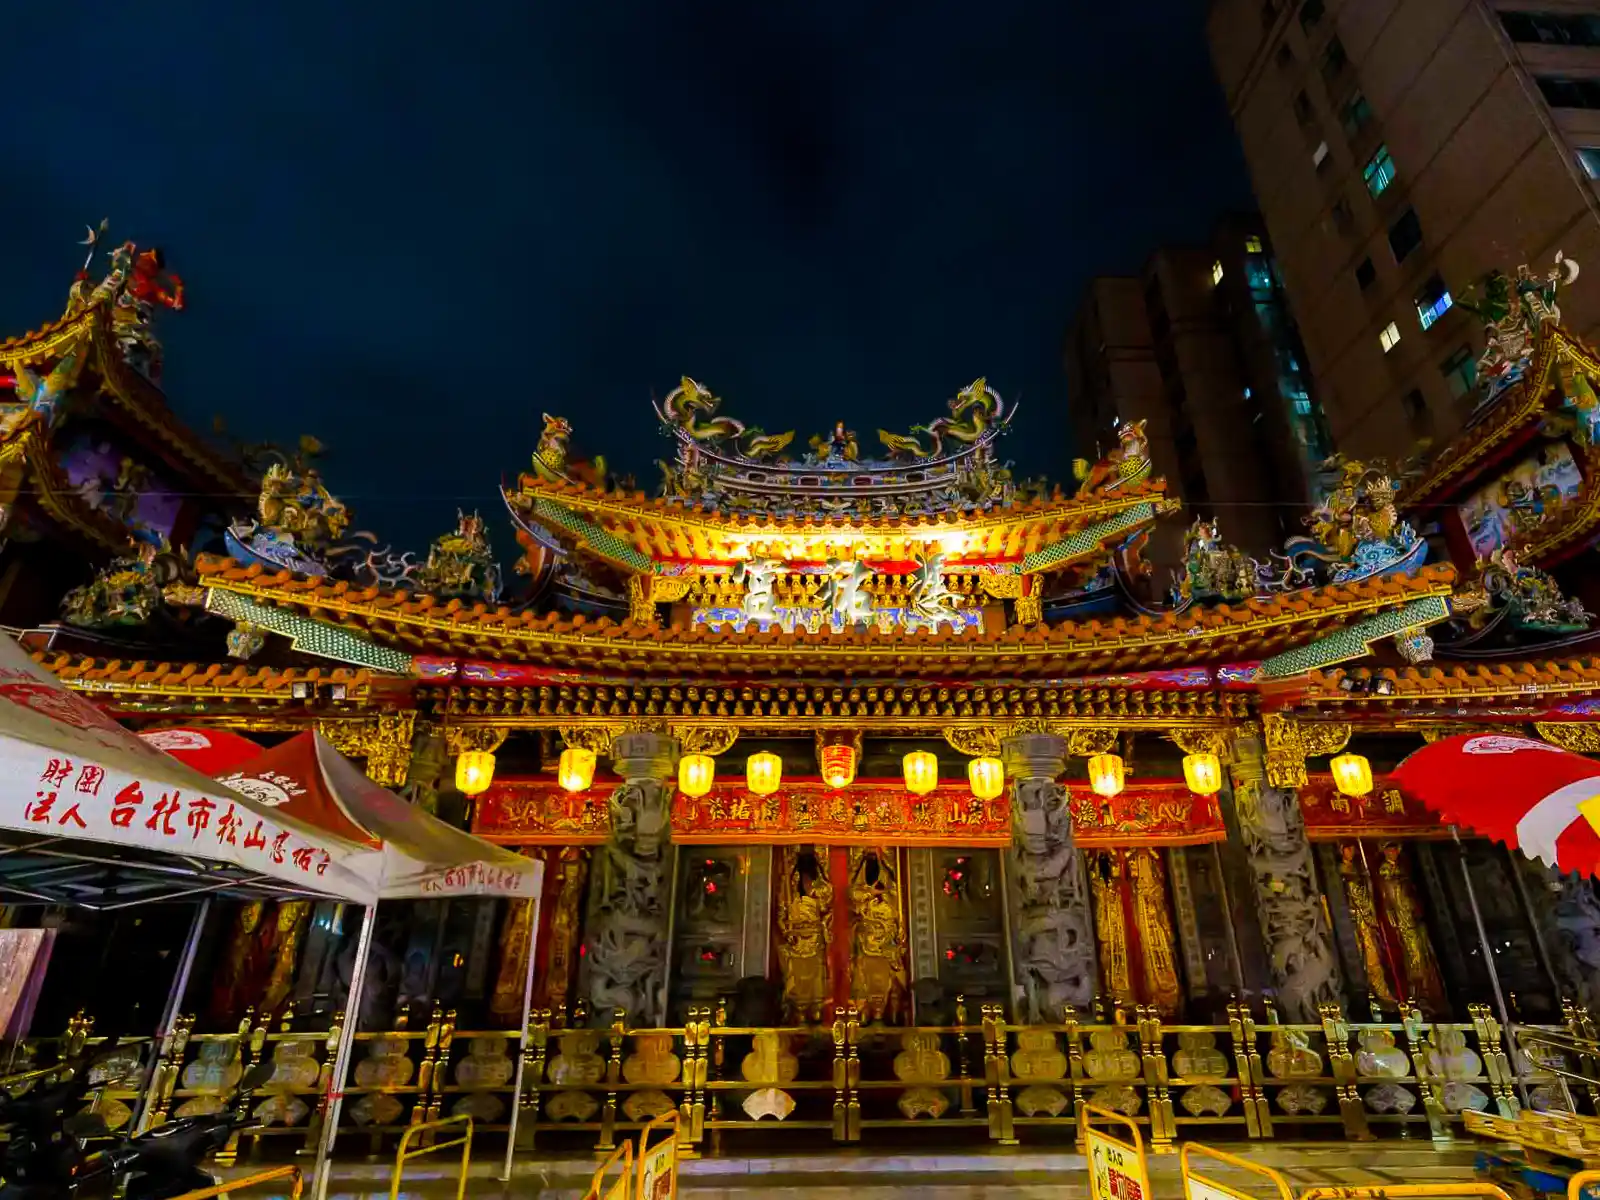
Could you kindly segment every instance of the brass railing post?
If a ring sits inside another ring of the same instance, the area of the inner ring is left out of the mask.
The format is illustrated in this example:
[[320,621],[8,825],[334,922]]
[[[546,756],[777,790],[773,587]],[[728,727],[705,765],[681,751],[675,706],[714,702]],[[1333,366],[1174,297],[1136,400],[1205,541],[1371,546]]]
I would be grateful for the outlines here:
[[1265,1075],[1257,1041],[1257,1027],[1247,1003],[1235,999],[1228,1007],[1230,1031],[1235,1044],[1236,1067],[1248,1134],[1251,1138],[1270,1138],[1272,1134],[1271,1115],[1264,1087]]
[[1468,1010],[1477,1039],[1479,1052],[1489,1079],[1499,1115],[1514,1120],[1522,1109],[1515,1089],[1516,1077],[1505,1050],[1504,1032],[1488,1005],[1480,1003],[1469,1005]]
[[966,1027],[968,1013],[964,994],[958,994],[955,999],[954,1014],[955,1025],[958,1030],[955,1037],[957,1076],[962,1081],[959,1087],[959,1111],[962,1116],[975,1115],[974,1092],[970,1077]]
[[1400,1013],[1409,1053],[1428,1121],[1432,1140],[1440,1143],[1452,1141],[1442,1093],[1443,1079],[1435,1075],[1429,1065],[1433,1044],[1429,1036],[1426,1022],[1421,1010],[1408,1002],[1401,1002]]
[[541,1099],[552,1019],[552,1009],[544,1008],[530,1012],[530,1035],[522,1051],[524,1058],[524,1069],[522,1091],[513,1101],[522,1106],[518,1121],[518,1148],[532,1149],[535,1144],[537,1124],[542,1110]]
[[832,1030],[834,1054],[832,1067],[835,1096],[833,1110],[833,1139],[841,1143],[848,1140],[848,1124],[847,1120],[848,1090],[846,1063],[847,1055],[845,1013],[843,1007],[835,1006]]
[[616,1147],[615,1137],[625,1037],[625,1010],[616,1007],[613,1011],[613,1021],[608,1032],[610,1050],[606,1071],[607,1094],[602,1110],[600,1135],[596,1150],[608,1153]]
[[982,1013],[986,1051],[987,1114],[989,1135],[1001,1145],[1016,1145],[1013,1101],[1010,1092],[1010,1064],[1007,1052],[1008,1038],[1004,1006],[998,1003],[983,1006]]
[[1146,1086],[1152,1145],[1157,1151],[1167,1150],[1176,1134],[1175,1116],[1168,1086],[1169,1064],[1163,1049],[1163,1037],[1159,1010],[1153,1004],[1135,1008],[1144,1080]]
[[860,1082],[861,1068],[859,1052],[860,1014],[856,1004],[850,1003],[846,1015],[847,1055],[846,1066],[846,1077],[849,1097],[846,1112],[847,1141],[858,1142],[861,1136]]
[[1364,1106],[1356,1084],[1357,1070],[1354,1056],[1351,1050],[1351,1032],[1338,1003],[1323,1003],[1319,1007],[1327,1054],[1346,1139],[1361,1141],[1372,1140]]

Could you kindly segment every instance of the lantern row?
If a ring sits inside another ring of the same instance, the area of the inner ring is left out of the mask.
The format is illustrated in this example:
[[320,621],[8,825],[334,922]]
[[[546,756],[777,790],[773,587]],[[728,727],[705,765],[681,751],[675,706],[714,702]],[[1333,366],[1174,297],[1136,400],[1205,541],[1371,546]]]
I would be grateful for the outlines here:
[[[1339,792],[1354,797],[1368,795],[1374,786],[1370,763],[1363,755],[1345,753],[1330,760],[1330,769]],[[1186,754],[1182,763],[1186,786],[1198,796],[1219,793],[1223,781],[1220,757],[1213,752]],[[457,758],[456,788],[468,796],[486,791],[493,779],[495,756],[489,751],[466,751]],[[592,785],[596,763],[594,751],[572,745],[562,751],[558,765],[559,785],[571,793],[585,790]],[[824,745],[819,758],[824,781],[837,790],[854,782],[859,753],[849,744]],[[906,788],[915,796],[934,792],[940,781],[937,756],[922,750],[907,753],[901,761]],[[980,800],[996,799],[1004,789],[1004,766],[999,758],[982,756],[969,759],[967,771],[970,790]],[[763,796],[777,792],[782,780],[782,758],[764,750],[750,755],[745,763],[748,791]],[[1097,754],[1088,759],[1088,776],[1092,789],[1101,796],[1113,797],[1125,787],[1125,763],[1119,754]],[[715,760],[706,754],[687,754],[679,760],[679,789],[689,797],[708,795],[715,777]]]

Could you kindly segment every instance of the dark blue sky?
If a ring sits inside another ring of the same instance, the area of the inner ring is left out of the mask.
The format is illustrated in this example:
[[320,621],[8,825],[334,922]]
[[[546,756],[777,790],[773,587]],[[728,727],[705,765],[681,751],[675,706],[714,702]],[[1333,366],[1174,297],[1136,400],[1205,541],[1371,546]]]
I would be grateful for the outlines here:
[[204,427],[219,412],[239,436],[285,441],[312,431],[330,448],[324,474],[364,526],[419,549],[466,504],[489,512],[503,558],[513,555],[494,487],[527,464],[545,410],[570,417],[579,443],[655,487],[659,440],[648,401],[689,372],[725,398],[725,410],[770,430],[799,428],[798,446],[841,416],[864,435],[929,419],[979,373],[1024,408],[1006,450],[1026,473],[1065,475],[1067,399],[1058,361],[1059,337],[1090,275],[1135,270],[1158,242],[1202,236],[1218,211],[1251,203],[1243,167],[1206,55],[1202,6],[1187,0],[1101,5],[1069,0],[895,3],[619,0],[603,3],[158,0],[151,4],[21,5],[7,17],[8,61],[28,65],[0,129],[11,184],[0,191],[0,329],[14,334],[56,316],[79,259],[83,226],[109,216],[115,238],[162,245],[189,287],[189,311],[166,318],[167,391],[179,413]]

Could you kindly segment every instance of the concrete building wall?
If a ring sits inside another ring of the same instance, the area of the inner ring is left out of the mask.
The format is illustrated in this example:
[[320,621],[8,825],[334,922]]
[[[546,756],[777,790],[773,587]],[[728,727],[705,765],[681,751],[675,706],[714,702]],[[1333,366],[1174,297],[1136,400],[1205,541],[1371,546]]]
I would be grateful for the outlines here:
[[1144,419],[1154,468],[1195,515],[1221,518],[1226,539],[1259,554],[1279,545],[1307,507],[1312,465],[1326,455],[1322,444],[1296,437],[1295,397],[1310,409],[1309,389],[1297,382],[1301,354],[1258,221],[1242,217],[1221,220],[1209,245],[1163,248],[1152,255],[1138,277],[1102,277],[1092,281],[1063,344],[1064,363],[1079,450],[1087,458],[1116,444],[1116,423]]
[[[1558,250],[1591,267],[1561,299],[1565,322],[1586,339],[1600,333],[1600,201],[1581,152],[1595,147],[1594,168],[1600,172],[1600,24],[1561,24],[1561,16],[1600,16],[1600,5],[1556,0],[1213,0],[1207,19],[1211,47],[1337,450],[1357,456],[1397,457],[1420,438],[1449,439],[1473,408],[1462,368],[1483,346],[1477,319],[1456,304],[1423,328],[1419,302],[1433,298],[1434,277],[1456,299],[1492,268],[1547,270]],[[1594,87],[1559,94],[1565,106],[1551,107],[1542,90],[1554,80],[1594,80]],[[1400,256],[1392,232],[1413,216],[1421,240]],[[1539,22],[1507,25],[1505,13],[1533,14]],[[1593,41],[1593,45],[1547,44],[1537,36]],[[1394,178],[1381,187],[1385,150]],[[1399,339],[1384,349],[1390,323]]]

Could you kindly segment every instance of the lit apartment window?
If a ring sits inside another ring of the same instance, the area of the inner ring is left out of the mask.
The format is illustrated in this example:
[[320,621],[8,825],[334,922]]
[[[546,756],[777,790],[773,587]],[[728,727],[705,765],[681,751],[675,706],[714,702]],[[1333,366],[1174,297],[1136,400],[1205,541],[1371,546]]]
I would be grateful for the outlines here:
[[1468,393],[1474,388],[1476,381],[1476,361],[1470,347],[1464,345],[1442,363],[1440,369],[1445,378],[1452,396],[1458,398]]
[[1585,46],[1600,46],[1600,17],[1581,14],[1558,13],[1501,12],[1500,18],[1507,33],[1514,42]]
[[1453,300],[1439,275],[1435,274],[1430,277],[1415,300],[1422,330],[1428,330],[1453,304]]
[[1548,104],[1555,108],[1600,109],[1600,79],[1584,78],[1575,79],[1538,76],[1535,81]]
[[1386,354],[1400,341],[1400,333],[1396,323],[1392,321],[1380,332],[1379,338],[1381,347]]
[[1224,268],[1219,260],[1214,262],[1211,273],[1212,282],[1214,286],[1220,284],[1224,276]]
[[1254,236],[1246,237],[1245,244],[1245,250],[1247,254],[1263,254],[1263,244],[1261,238]]
[[1600,179],[1600,148],[1592,147],[1581,147],[1576,150],[1576,156],[1581,167],[1590,179]]
[[1355,91],[1340,109],[1341,122],[1347,137],[1354,137],[1372,117],[1371,108],[1361,91]]
[[1422,233],[1419,221],[1413,209],[1408,207],[1405,212],[1390,225],[1388,232],[1388,240],[1396,262],[1400,263],[1422,243]]
[[1366,257],[1356,268],[1354,274],[1359,289],[1364,291],[1374,283],[1376,274],[1374,265],[1370,257]]
[[1374,198],[1381,195],[1395,178],[1395,166],[1386,145],[1381,145],[1363,168],[1363,177],[1369,192]]
[[1329,147],[1327,141],[1322,141],[1316,148],[1313,154],[1313,161],[1314,169],[1320,171],[1328,158],[1329,154]]

